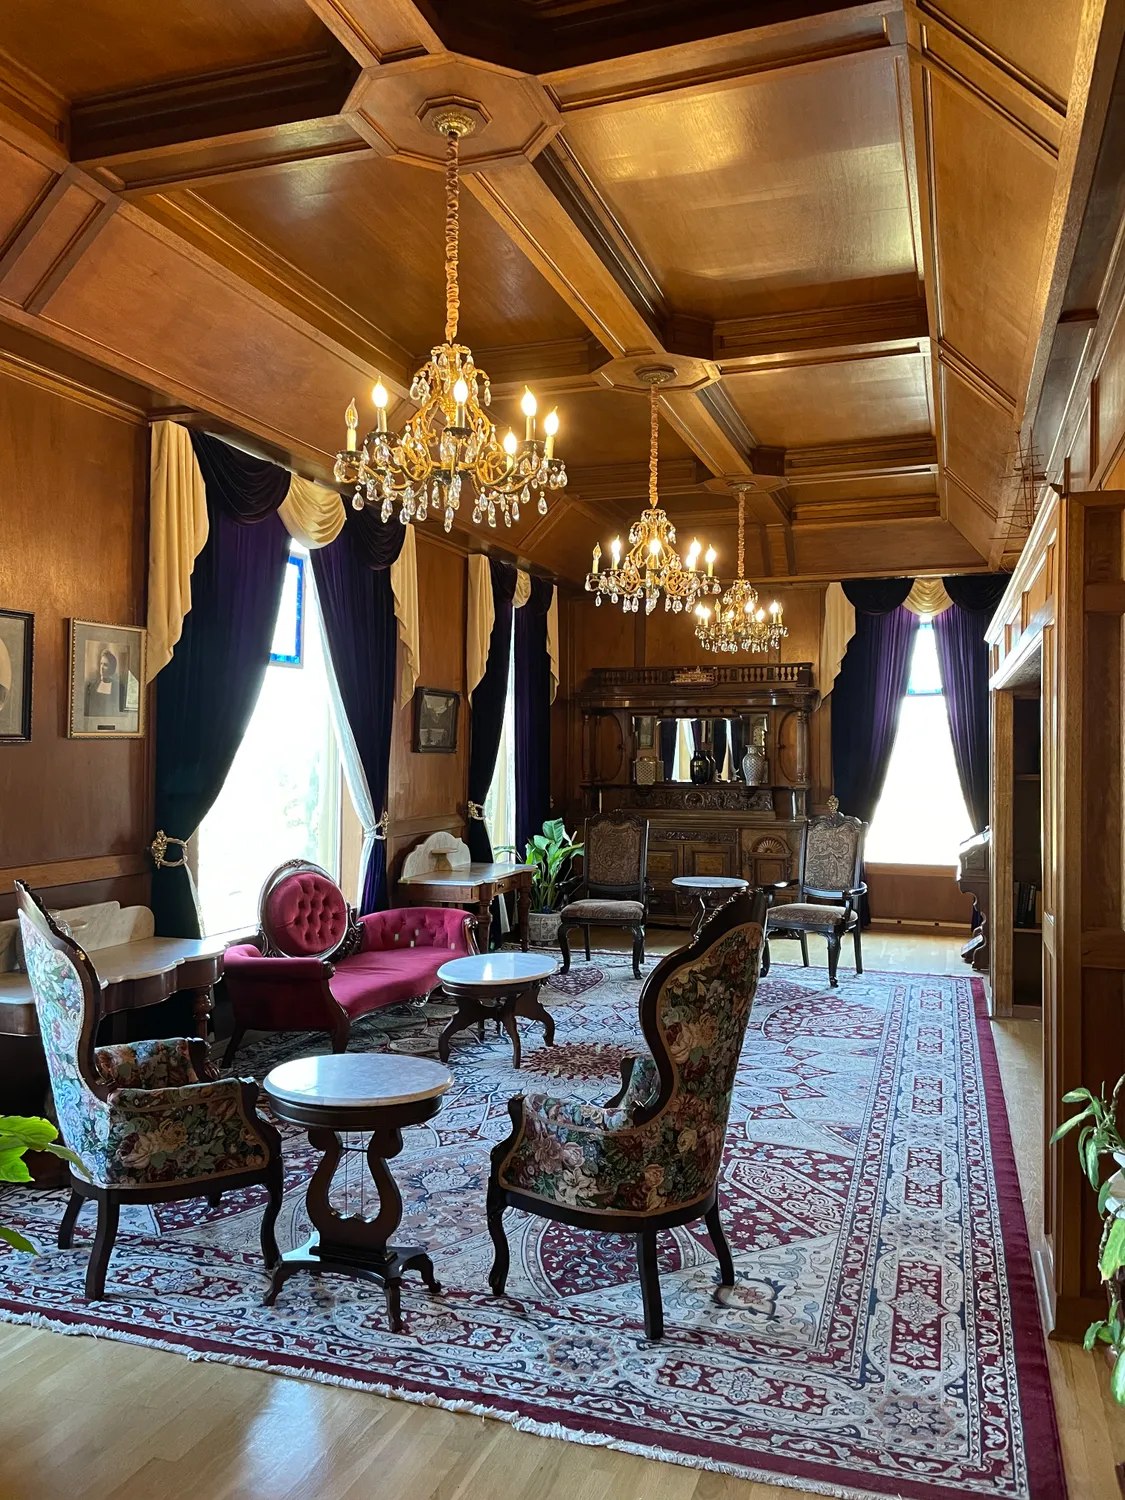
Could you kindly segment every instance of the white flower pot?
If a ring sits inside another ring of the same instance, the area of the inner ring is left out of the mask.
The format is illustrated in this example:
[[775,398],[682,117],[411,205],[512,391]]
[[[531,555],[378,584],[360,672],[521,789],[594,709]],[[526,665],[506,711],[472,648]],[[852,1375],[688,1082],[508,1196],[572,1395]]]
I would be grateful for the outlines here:
[[531,947],[538,948],[556,947],[558,943],[559,912],[541,912],[531,911],[528,918],[529,926],[529,942]]

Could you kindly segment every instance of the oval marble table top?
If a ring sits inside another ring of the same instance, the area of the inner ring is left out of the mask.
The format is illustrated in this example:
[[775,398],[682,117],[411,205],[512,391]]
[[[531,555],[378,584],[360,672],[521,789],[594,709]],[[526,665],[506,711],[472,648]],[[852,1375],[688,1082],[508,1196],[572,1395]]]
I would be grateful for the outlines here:
[[747,890],[750,882],[740,877],[706,876],[680,876],[672,878],[672,886],[680,888],[706,890]]
[[437,971],[438,982],[461,986],[476,985],[530,984],[548,978],[558,971],[559,961],[546,955],[508,950],[502,950],[494,953],[461,957],[444,963]]
[[269,1072],[264,1081],[264,1089],[277,1100],[316,1106],[349,1108],[404,1104],[436,1097],[444,1093],[452,1086],[453,1078],[448,1068],[432,1060],[410,1056],[369,1053],[342,1053],[296,1059],[280,1065]]

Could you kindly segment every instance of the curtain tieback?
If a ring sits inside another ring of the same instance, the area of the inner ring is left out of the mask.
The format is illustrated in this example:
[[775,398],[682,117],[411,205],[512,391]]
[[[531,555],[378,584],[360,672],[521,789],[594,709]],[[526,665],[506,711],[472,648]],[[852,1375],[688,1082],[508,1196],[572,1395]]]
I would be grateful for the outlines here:
[[381,816],[374,826],[373,833],[374,840],[385,842],[389,827],[389,811],[384,810]]
[[484,804],[470,800],[467,802],[467,811],[469,819],[485,822],[485,815]]
[[[168,836],[163,830],[159,830],[148,847],[157,869],[185,867],[187,862],[188,841]],[[168,850],[171,845],[177,845],[181,851],[179,859],[167,859]]]
[[[192,871],[187,859],[188,841],[169,836],[162,830],[158,830],[149,847],[149,851],[158,870],[182,868],[186,876],[200,935],[205,931],[203,915]],[[167,859],[168,849],[173,845],[178,846],[180,853],[179,858]]]

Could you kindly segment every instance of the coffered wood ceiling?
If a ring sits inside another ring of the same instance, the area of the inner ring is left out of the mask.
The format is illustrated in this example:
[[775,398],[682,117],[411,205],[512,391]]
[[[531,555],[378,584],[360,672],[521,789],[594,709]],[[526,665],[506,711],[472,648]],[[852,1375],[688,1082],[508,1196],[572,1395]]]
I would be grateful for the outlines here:
[[661,486],[677,525],[709,535],[733,563],[733,483],[750,489],[748,565],[757,573],[806,578],[983,568],[1010,560],[1024,540],[1013,518],[1013,455],[1029,392],[1039,398],[1103,126],[1121,27],[1111,0],[895,0],[838,9],[794,1],[686,6],[669,0],[512,0],[476,7],[439,0],[183,0],[157,9],[138,0],[23,0],[0,11],[0,361],[143,415],[166,413],[232,435],[323,480],[343,434],[342,409],[383,375],[403,416],[412,368],[442,333],[440,144],[418,119],[426,100],[455,96],[479,102],[489,123],[464,145],[462,331],[493,378],[498,420],[514,419],[524,380],[559,410],[571,484],[550,511],[487,540],[571,580],[582,577],[591,546],[624,526],[645,495],[646,403],[612,388],[606,366],[623,355],[716,360],[720,384],[662,395]]

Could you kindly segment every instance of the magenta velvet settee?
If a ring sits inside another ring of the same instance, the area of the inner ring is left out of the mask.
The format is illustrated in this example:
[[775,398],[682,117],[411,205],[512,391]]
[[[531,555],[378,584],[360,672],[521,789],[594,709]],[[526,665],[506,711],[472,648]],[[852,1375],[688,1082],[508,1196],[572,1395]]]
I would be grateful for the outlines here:
[[223,1062],[229,1067],[247,1030],[284,1031],[327,1030],[335,1053],[346,1050],[352,1020],[371,1011],[429,993],[437,984],[437,969],[451,957],[473,953],[472,918],[458,909],[407,907],[358,917],[327,872],[305,861],[290,861],[271,874],[263,889],[259,912],[261,931],[255,943],[235,945],[225,950],[224,973],[235,1024]]

